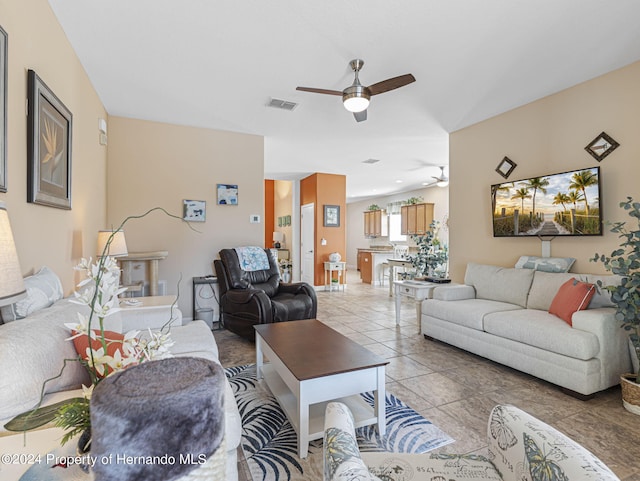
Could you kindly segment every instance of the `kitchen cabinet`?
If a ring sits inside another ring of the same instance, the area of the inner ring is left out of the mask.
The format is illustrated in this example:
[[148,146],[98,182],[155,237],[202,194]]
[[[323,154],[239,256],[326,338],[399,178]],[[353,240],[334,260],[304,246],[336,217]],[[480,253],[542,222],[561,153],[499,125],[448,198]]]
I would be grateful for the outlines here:
[[418,204],[405,205],[401,207],[401,234],[406,235],[424,235],[429,229],[429,227],[434,218],[434,203],[420,203]]
[[364,211],[364,235],[367,237],[371,237],[388,236],[388,221],[386,211],[382,210]]

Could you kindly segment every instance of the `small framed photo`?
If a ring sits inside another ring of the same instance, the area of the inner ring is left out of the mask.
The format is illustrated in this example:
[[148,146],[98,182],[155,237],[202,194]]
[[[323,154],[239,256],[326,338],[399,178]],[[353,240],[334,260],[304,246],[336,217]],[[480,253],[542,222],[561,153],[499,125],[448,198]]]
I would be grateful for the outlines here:
[[284,216],[284,226],[291,226],[291,215],[286,215],[288,216]]
[[324,205],[324,227],[340,227],[340,205]]
[[238,205],[238,185],[232,184],[217,184],[217,205]]
[[28,70],[27,154],[28,163],[27,174],[27,201],[30,202],[68,210],[71,209],[71,157],[72,135],[72,114],[33,70]]
[[183,220],[193,222],[205,222],[206,218],[206,201],[194,200],[183,200]]
[[597,161],[601,161],[618,147],[620,144],[607,134],[604,131],[585,147],[585,150],[594,157]]
[[508,178],[515,168],[516,168],[517,164],[507,157],[505,156],[496,168],[496,172],[497,172],[506,179]]

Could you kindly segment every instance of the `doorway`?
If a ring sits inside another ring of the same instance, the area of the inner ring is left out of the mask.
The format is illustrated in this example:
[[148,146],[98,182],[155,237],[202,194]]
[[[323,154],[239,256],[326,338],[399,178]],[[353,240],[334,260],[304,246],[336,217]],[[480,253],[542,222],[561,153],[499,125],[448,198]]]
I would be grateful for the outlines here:
[[313,203],[301,205],[301,281],[306,282],[313,286],[315,283],[315,245],[314,247],[315,231],[314,225],[315,219],[315,207]]

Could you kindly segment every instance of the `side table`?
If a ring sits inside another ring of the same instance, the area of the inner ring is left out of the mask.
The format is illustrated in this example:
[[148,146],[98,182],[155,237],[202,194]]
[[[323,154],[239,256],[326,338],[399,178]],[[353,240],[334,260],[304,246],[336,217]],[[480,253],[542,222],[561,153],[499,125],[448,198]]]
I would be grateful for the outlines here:
[[325,285],[324,286],[325,291],[327,290],[331,291],[333,288],[333,271],[337,272],[337,278],[338,282],[336,286],[336,290],[340,291],[340,286],[344,292],[345,285],[344,280],[344,273],[346,269],[346,262],[324,262]]
[[[217,287],[218,281],[216,276],[199,276],[192,278],[192,319],[194,320],[198,318],[198,310],[211,310],[211,328],[213,328],[213,323],[217,322],[219,327],[222,327],[220,320],[219,300]],[[208,286],[211,288],[212,296],[218,306],[214,305],[210,307],[206,306],[207,307],[198,306],[197,302],[198,294],[198,287],[202,288],[204,286]]]
[[405,280],[400,281],[393,281],[393,284],[395,292],[395,305],[396,325],[399,325],[401,317],[401,307],[402,297],[408,297],[414,299],[416,302],[416,312],[418,323],[419,325],[421,321],[421,306],[423,300],[431,297],[434,288],[443,285],[441,284],[421,281]]
[[159,329],[170,322],[170,325],[182,325],[182,315],[177,306],[177,297],[174,295],[163,296],[141,297],[121,300],[120,305],[124,333],[133,330]]

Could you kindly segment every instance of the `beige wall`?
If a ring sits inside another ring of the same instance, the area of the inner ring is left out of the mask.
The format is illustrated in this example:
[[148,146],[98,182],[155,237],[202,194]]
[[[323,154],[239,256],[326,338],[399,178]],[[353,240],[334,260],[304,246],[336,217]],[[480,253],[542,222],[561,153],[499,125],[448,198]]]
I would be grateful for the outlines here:
[[[181,275],[179,305],[185,317],[192,317],[191,277],[213,274],[212,260],[218,257],[219,249],[247,245],[263,245],[264,177],[263,137],[116,117],[109,117],[108,223],[117,226],[128,216],[139,214],[158,206],[181,217],[183,199],[206,201],[206,223],[190,223],[200,233],[190,229],[187,224],[156,211],[143,219],[136,219],[126,223],[125,230],[129,252],[164,250],[169,252],[168,258],[160,262],[159,277],[167,281],[167,292],[174,295]],[[216,204],[216,183],[237,184],[239,189],[239,201],[237,206]],[[261,223],[249,223],[251,214],[261,215]]]
[[[291,252],[292,244],[292,226],[278,226],[278,217],[288,216],[292,217],[293,203],[292,193],[293,189],[293,181],[274,180],[274,232],[277,231],[284,233],[284,241],[283,248],[288,248]],[[272,242],[268,245],[271,246]]]
[[[617,205],[629,195],[640,200],[640,136],[638,132],[640,125],[640,66],[639,62],[451,134],[450,141],[450,235],[452,279],[460,281],[463,277],[466,264],[471,261],[512,267],[520,255],[541,255],[541,241],[537,238],[492,238],[490,186],[505,180],[494,170],[505,155],[518,164],[508,180],[514,180],[601,165],[603,217],[605,221],[624,220],[625,215]],[[557,238],[551,242],[551,256],[576,257],[573,272],[603,272],[601,265],[589,262],[595,252],[610,253],[617,245],[617,238],[605,225],[606,234],[602,237],[576,238]],[[599,164],[583,148],[604,130],[622,145]]]
[[[94,256],[98,229],[103,228],[106,217],[106,148],[100,145],[98,139],[98,118],[106,118],[106,112],[46,0],[0,1],[0,24],[8,34],[8,192],[0,195],[0,200],[5,202],[9,213],[23,273],[28,274],[44,265],[49,266],[61,277],[66,295],[73,290],[78,279],[73,269],[82,256]],[[72,147],[72,211],[26,203],[27,156],[26,151],[27,141],[25,103],[27,96],[27,69],[33,69],[73,114]]]

